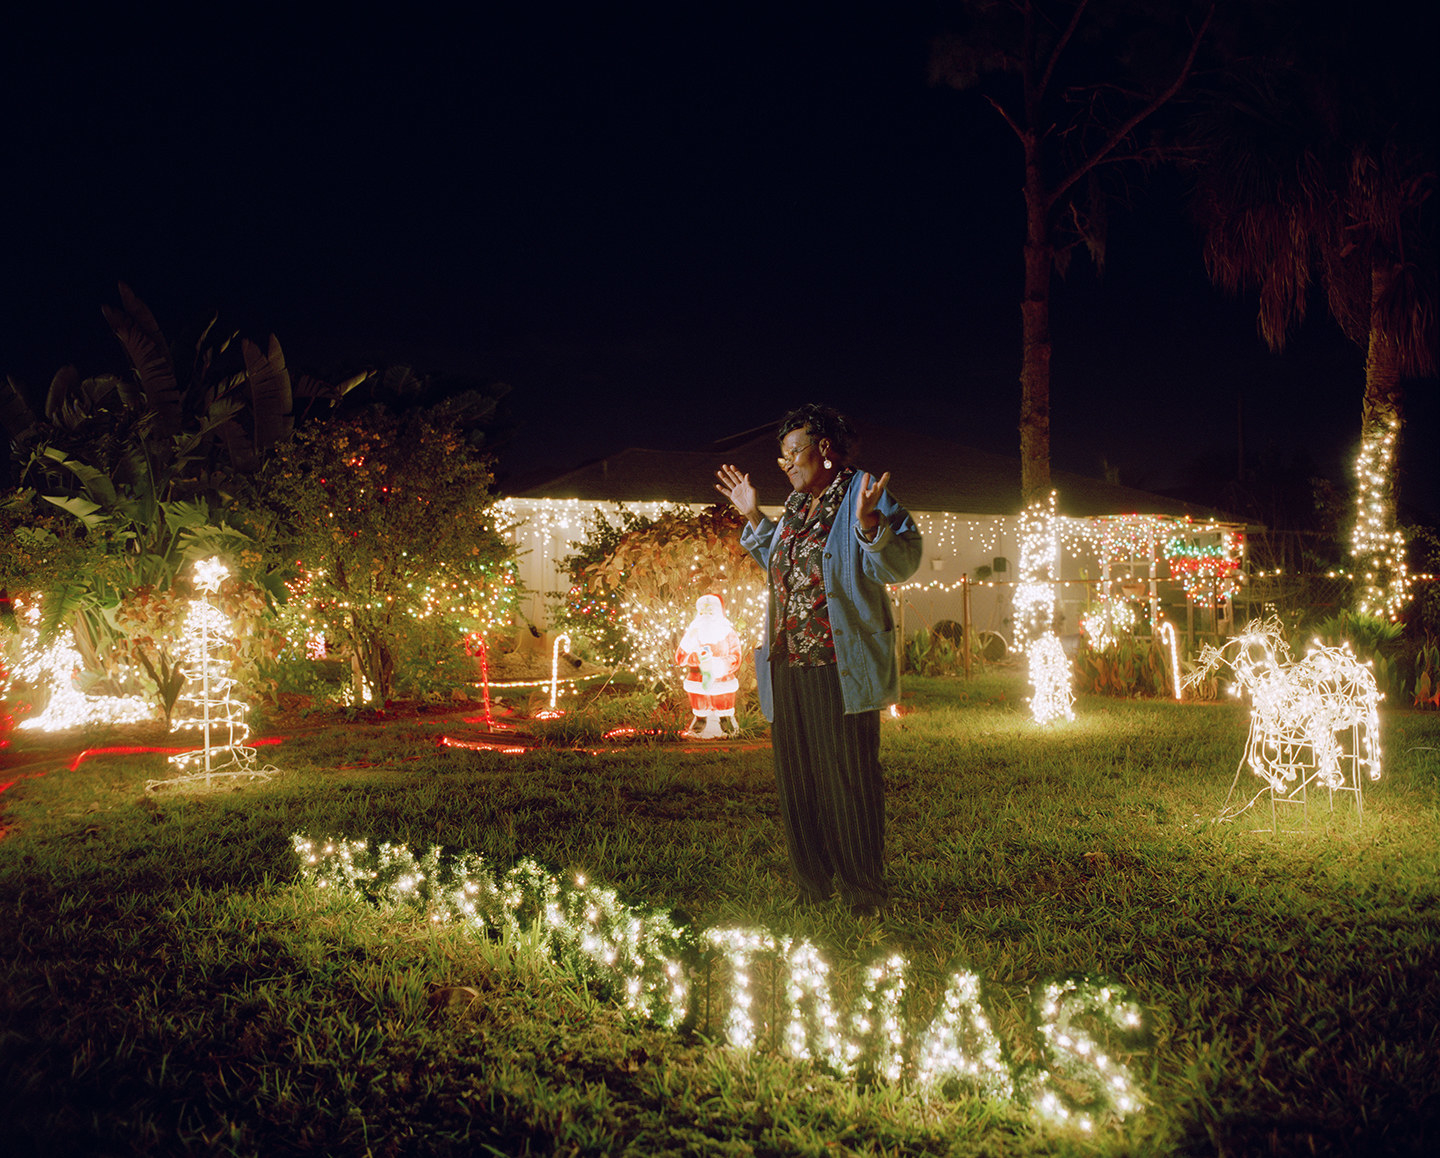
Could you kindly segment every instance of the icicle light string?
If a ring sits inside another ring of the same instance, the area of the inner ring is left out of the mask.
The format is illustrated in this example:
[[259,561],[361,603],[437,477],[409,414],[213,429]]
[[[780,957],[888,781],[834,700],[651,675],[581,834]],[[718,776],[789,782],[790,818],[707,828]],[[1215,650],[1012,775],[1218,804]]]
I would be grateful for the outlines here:
[[841,1018],[833,998],[831,968],[814,943],[757,929],[723,928],[696,931],[661,911],[628,905],[611,889],[592,884],[581,874],[560,878],[529,858],[504,871],[473,854],[445,855],[435,846],[417,857],[404,845],[338,838],[321,841],[299,833],[291,838],[306,886],[411,910],[435,925],[454,923],[483,935],[526,935],[527,940],[607,987],[626,1010],[670,1030],[694,1024],[700,1008],[721,1010],[725,1043],[743,1051],[776,1040],[786,1054],[848,1076],[905,1084],[915,1096],[972,1096],[1018,1100],[1049,1121],[1093,1131],[1105,1119],[1123,1119],[1144,1104],[1127,1067],[1107,1053],[1094,1031],[1129,1039],[1143,1027],[1140,1009],[1122,988],[1094,979],[1072,979],[1036,985],[1031,1019],[1045,1063],[1014,1067],[991,1024],[979,978],[967,970],[950,975],[936,1007],[922,1010],[920,999],[907,1000],[911,965],[895,952],[863,966],[850,1017]]

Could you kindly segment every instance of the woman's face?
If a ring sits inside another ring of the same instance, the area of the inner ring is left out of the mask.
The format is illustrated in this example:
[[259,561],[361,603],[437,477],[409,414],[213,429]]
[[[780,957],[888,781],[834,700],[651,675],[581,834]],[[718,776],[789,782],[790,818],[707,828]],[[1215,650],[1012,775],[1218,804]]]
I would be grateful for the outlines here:
[[780,446],[780,464],[791,484],[793,489],[815,495],[822,493],[836,475],[833,467],[827,469],[825,463],[830,447],[827,439],[814,440],[808,432],[802,428],[789,431],[782,440]]

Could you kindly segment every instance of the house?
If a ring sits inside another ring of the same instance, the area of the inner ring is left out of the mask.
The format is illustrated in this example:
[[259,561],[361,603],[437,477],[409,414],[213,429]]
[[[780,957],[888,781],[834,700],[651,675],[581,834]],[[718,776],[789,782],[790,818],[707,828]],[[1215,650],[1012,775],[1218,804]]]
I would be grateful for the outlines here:
[[[891,473],[890,491],[913,515],[925,542],[918,574],[894,592],[904,631],[962,620],[968,587],[972,628],[1009,642],[1011,598],[1019,577],[1020,461],[934,437],[857,419],[859,441],[854,461],[862,469]],[[1125,602],[1139,609],[1142,628],[1157,615],[1180,616],[1189,630],[1219,630],[1228,624],[1229,599],[1210,600],[1235,581],[1244,540],[1244,524],[1221,519],[1218,513],[1154,494],[1064,472],[1054,472],[1062,556],[1057,574],[1061,635],[1076,635],[1083,614]],[[716,467],[729,462],[751,475],[766,514],[780,511],[790,488],[778,465],[774,423],[689,451],[629,448],[554,477],[525,485],[504,501],[520,556],[520,576],[529,593],[525,612],[536,624],[544,623],[546,603],[568,585],[556,566],[584,536],[585,522],[597,511],[615,512],[617,504],[651,517],[666,506],[685,505],[697,510],[722,500],[715,490]],[[1166,545],[1185,544],[1187,557],[1175,566]]]

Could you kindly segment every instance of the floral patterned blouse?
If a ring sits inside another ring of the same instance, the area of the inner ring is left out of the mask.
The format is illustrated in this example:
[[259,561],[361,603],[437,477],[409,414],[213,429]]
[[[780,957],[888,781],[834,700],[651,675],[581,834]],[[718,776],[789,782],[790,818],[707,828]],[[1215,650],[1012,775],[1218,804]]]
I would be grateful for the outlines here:
[[825,545],[838,510],[855,471],[845,467],[822,493],[815,517],[806,519],[811,496],[799,490],[791,494],[781,517],[777,541],[771,553],[770,560],[774,596],[770,654],[772,661],[782,658],[794,666],[823,666],[837,663],[825,593],[822,568]]

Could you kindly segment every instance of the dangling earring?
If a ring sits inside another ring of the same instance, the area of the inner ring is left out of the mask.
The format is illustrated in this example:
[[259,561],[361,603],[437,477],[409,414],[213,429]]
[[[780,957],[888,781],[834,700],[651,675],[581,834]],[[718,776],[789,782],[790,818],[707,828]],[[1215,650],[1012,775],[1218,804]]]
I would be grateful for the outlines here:
[[831,469],[833,464],[830,459],[827,457],[823,459],[823,465],[826,470]]

